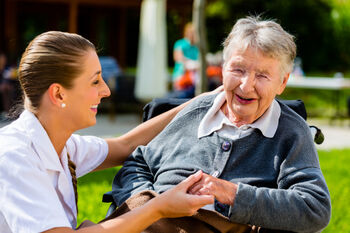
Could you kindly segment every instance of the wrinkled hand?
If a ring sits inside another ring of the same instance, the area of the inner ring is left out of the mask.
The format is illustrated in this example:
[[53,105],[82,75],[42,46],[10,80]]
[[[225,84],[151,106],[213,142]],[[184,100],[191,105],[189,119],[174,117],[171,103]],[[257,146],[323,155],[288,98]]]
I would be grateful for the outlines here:
[[202,178],[203,172],[199,170],[198,172],[190,176],[176,186],[153,199],[153,200],[158,202],[158,207],[162,217],[172,218],[186,216],[191,216],[200,208],[206,205],[214,203],[214,197],[211,195],[202,194],[204,195],[197,195],[189,194],[188,191],[189,187],[193,186],[197,182]]
[[237,184],[232,183],[228,181],[211,176],[203,173],[202,178],[189,189],[189,193],[191,194],[198,195],[212,195],[221,203],[233,206],[236,194],[237,188],[238,188]]

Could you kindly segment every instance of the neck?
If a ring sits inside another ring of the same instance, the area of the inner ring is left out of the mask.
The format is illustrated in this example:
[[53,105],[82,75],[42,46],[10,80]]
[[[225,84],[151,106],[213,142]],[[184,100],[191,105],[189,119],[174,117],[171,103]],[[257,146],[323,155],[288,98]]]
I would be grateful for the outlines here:
[[224,101],[226,102],[222,105],[221,110],[224,114],[235,126],[239,127],[243,125],[249,124],[251,123],[250,121],[246,119],[240,118],[236,116],[235,115],[228,106],[227,101]]
[[73,131],[68,130],[64,121],[62,117],[58,116],[60,115],[55,112],[51,111],[39,111],[36,115],[36,116],[40,122],[47,133],[58,155],[59,156],[60,156],[65,145],[67,141],[73,132]]

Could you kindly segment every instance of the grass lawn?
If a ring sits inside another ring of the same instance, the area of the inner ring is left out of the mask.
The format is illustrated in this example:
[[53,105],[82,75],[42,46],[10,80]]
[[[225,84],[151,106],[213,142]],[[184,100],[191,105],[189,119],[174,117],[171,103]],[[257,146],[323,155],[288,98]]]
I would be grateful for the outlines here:
[[[332,218],[330,224],[323,232],[333,233],[336,232],[348,232],[350,228],[350,208],[349,204],[350,188],[350,148],[348,149],[324,151],[319,151],[319,156],[322,170],[330,190],[332,203]],[[102,197],[103,193],[110,191],[113,178],[116,173],[118,168],[115,168],[93,173],[80,178],[78,182],[79,202],[79,209],[78,224],[85,219],[89,219],[95,222],[97,222],[105,217],[109,204],[102,203]]]
[[350,189],[350,149],[345,149],[341,150],[319,151],[319,155],[320,159],[321,167],[330,191],[331,196],[332,208],[332,216],[331,221],[329,225],[323,232],[331,233],[338,232],[349,232],[350,226],[350,207],[349,203]]

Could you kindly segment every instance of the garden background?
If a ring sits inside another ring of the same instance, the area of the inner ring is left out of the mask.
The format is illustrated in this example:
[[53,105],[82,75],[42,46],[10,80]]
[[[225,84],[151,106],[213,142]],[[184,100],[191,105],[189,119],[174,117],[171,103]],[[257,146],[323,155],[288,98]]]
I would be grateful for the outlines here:
[[[350,0],[271,0],[267,1],[255,0],[207,0],[206,12],[206,24],[209,52],[214,53],[222,49],[222,42],[237,19],[250,14],[255,15],[260,15],[264,18],[274,19],[288,31],[296,37],[297,55],[302,61],[302,66],[306,76],[333,77],[335,73],[341,72],[346,80],[350,78]],[[76,32],[87,38],[99,47],[99,55],[108,56],[115,56],[126,73],[131,76],[135,75],[137,58],[140,14],[139,9],[142,0],[112,1],[103,0],[100,4],[90,4],[86,3],[76,6],[80,10],[78,15]],[[16,63],[27,45],[36,35],[48,30],[57,30],[68,31],[68,21],[69,15],[66,4],[69,0],[0,0],[0,50],[7,53],[10,63]],[[350,137],[348,147],[341,149],[319,150],[320,164],[330,190],[332,203],[332,217],[329,225],[324,232],[349,232],[350,222],[350,210],[348,198],[350,193]],[[340,109],[342,117],[333,121],[329,121],[335,111],[335,107],[332,101],[334,91],[305,89],[287,89],[281,98],[286,99],[302,99],[305,103],[311,121],[330,123],[338,127],[342,127],[350,131],[350,123],[347,106],[347,100],[350,96],[350,90],[342,91],[340,97]],[[109,205],[102,202],[102,195],[111,189],[112,180],[118,169],[114,168],[104,171],[96,172],[78,179],[79,205],[78,223],[85,219],[89,219],[96,222],[104,218]],[[173,3],[179,3],[188,2],[190,6],[193,1],[178,0],[174,1],[168,0],[166,20],[167,30],[167,42],[169,74],[173,66],[172,51],[174,42],[182,37],[183,24],[192,19],[191,11],[174,7]],[[116,109],[116,116],[124,109],[140,115],[142,107],[141,102],[134,105],[129,104],[129,97],[124,100],[129,108],[123,108],[119,105]],[[8,14],[7,9],[13,9],[14,4],[18,11],[16,15]],[[131,3],[130,8],[123,7],[126,1]],[[122,38],[118,30],[125,31]],[[119,51],[124,51],[123,57]],[[82,0],[80,2],[94,2]],[[109,2],[105,6],[102,2]],[[120,98],[115,101],[124,101]],[[126,26],[120,29],[122,25]]]

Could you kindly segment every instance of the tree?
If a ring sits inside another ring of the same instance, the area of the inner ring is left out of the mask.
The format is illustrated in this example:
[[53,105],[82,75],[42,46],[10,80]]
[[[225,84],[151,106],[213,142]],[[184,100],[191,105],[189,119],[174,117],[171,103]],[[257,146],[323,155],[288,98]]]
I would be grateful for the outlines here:
[[193,22],[197,38],[198,38],[198,43],[197,45],[199,49],[199,75],[195,90],[196,95],[205,92],[208,88],[206,72],[206,61],[205,57],[207,52],[207,40],[206,36],[205,13],[205,9],[206,1],[204,0],[194,0],[193,7]]

